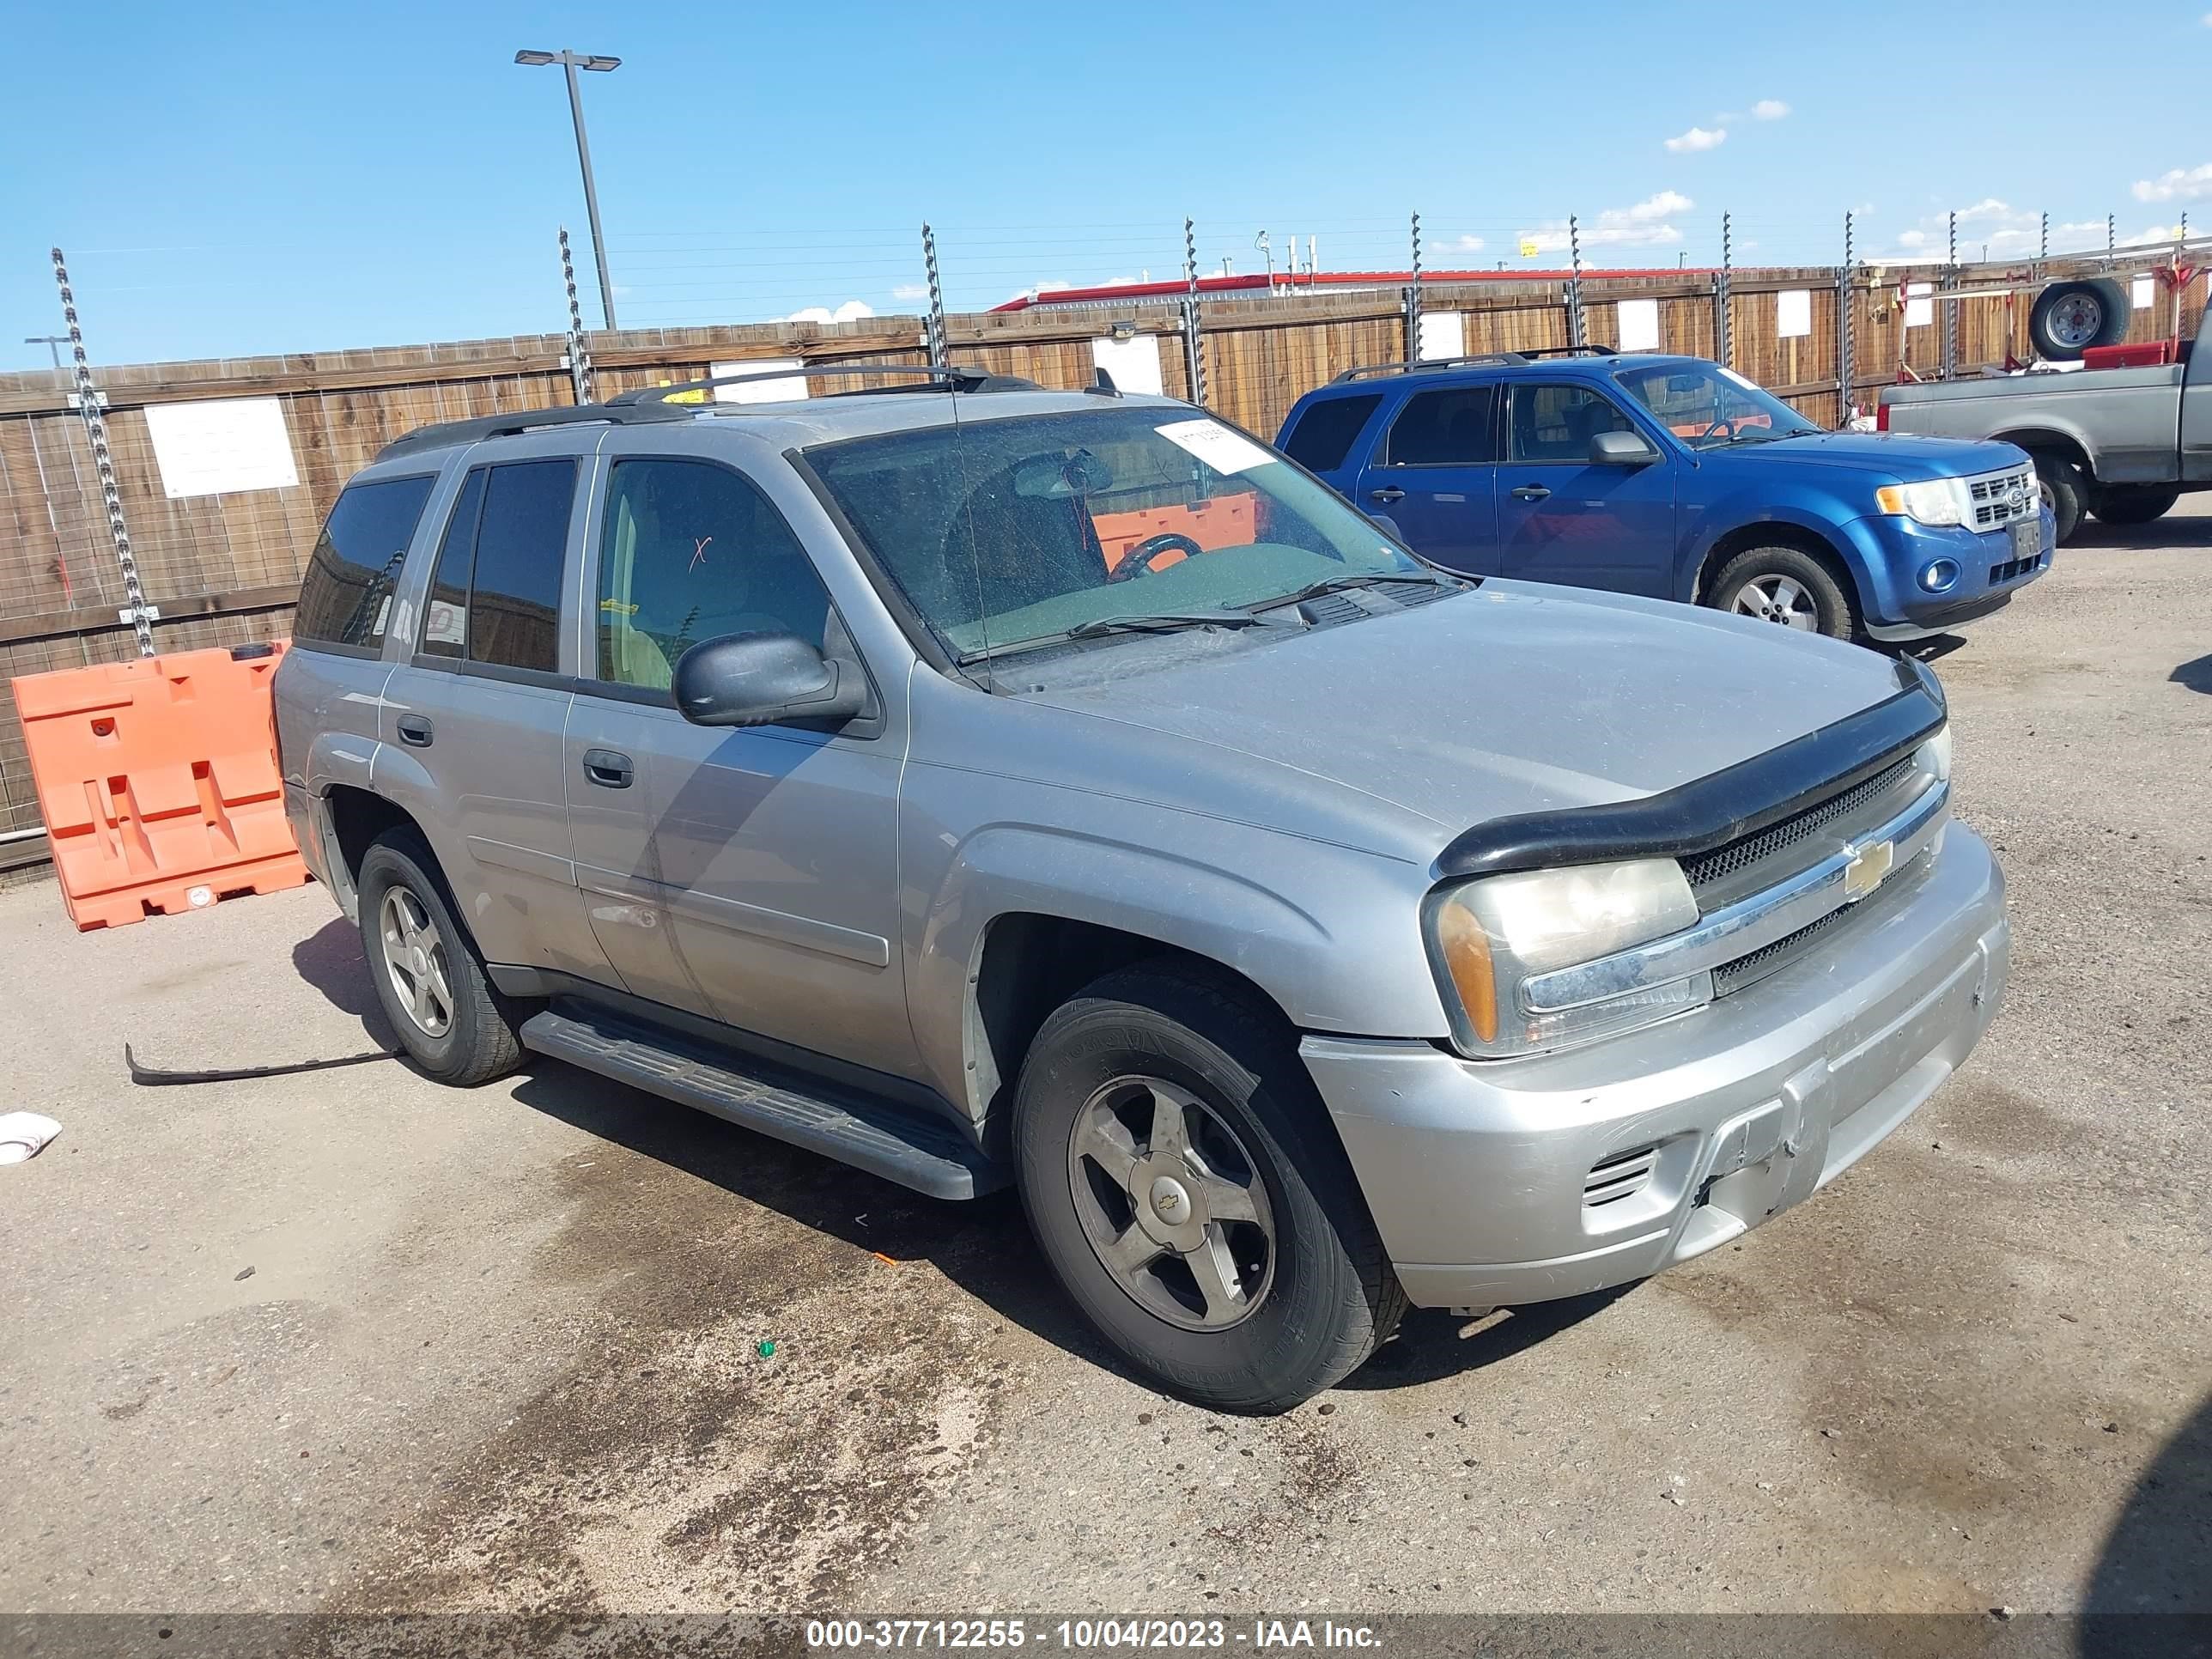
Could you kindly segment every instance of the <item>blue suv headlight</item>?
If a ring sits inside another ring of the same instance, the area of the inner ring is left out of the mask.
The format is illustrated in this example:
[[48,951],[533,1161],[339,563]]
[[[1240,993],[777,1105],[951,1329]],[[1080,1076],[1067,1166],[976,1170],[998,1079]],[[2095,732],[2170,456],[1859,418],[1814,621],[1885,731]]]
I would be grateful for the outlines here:
[[1878,510],[1885,514],[1906,517],[1925,526],[1959,526],[1971,521],[1972,506],[1967,482],[1962,477],[1949,478],[1881,486],[1875,492]]

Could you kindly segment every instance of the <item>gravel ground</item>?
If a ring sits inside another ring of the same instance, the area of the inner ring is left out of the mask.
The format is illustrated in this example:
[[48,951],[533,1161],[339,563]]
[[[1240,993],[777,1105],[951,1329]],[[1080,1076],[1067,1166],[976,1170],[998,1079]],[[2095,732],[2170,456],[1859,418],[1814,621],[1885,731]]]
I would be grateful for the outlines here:
[[1999,847],[2012,883],[2015,976],[2004,1012],[1969,1066],[1844,1182],[1747,1240],[1625,1294],[1457,1322],[1426,1314],[1341,1389],[1281,1419],[1225,1419],[1158,1397],[1116,1370],[1045,1278],[1011,1201],[947,1206],[551,1063],[469,1094],[442,1091],[391,1062],[276,1080],[153,1091],[127,1085],[121,1046],[163,1065],[268,1063],[352,1054],[383,1042],[356,937],[314,888],[88,936],[68,927],[50,884],[0,895],[11,1067],[0,1101],[58,1116],[65,1135],[30,1165],[0,1171],[0,1609],[15,1611],[1322,1610],[2212,1610],[2212,1269],[2208,1269],[2212,918],[2212,511],[2185,508],[2156,526],[2091,533],[2008,611],[1931,650],[1954,699],[1959,809]]

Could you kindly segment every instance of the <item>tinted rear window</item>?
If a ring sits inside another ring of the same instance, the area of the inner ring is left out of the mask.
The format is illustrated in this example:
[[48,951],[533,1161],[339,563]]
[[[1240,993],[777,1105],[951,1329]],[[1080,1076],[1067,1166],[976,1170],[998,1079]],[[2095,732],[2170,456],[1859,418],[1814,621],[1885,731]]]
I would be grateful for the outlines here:
[[575,462],[565,459],[501,464],[472,470],[463,485],[442,540],[425,613],[420,648],[422,653],[546,672],[556,671],[560,593],[576,477]]
[[374,650],[383,641],[393,592],[407,550],[435,480],[431,475],[354,483],[343,490],[331,510],[304,573],[294,625],[295,641]]
[[1393,423],[1387,441],[1389,464],[1397,465],[1484,465],[1497,460],[1495,431],[1496,386],[1486,386],[1427,391],[1411,398]]
[[1352,444],[1382,400],[1378,394],[1327,398],[1310,405],[1282,442],[1283,452],[1309,470],[1318,472],[1332,471],[1343,465]]

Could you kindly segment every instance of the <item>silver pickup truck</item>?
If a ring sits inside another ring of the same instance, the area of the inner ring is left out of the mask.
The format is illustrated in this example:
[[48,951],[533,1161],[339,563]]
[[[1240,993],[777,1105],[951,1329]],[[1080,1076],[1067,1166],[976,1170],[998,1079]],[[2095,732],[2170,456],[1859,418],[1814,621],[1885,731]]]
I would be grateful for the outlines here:
[[1931,436],[2008,441],[2031,454],[2061,543],[2070,538],[2085,512],[2115,526],[2148,523],[2166,512],[2184,491],[2212,489],[2212,352],[2199,343],[2182,345],[2179,362],[2149,367],[2047,371],[1887,387],[1882,392],[1877,419],[1881,429]]
[[1727,1243],[1832,1181],[1900,1124],[1962,1061],[1997,1008],[2008,960],[2002,876],[1983,840],[1948,816],[1950,741],[1942,689],[1920,664],[1746,617],[1628,596],[1458,575],[1425,564],[1296,464],[1186,404],[907,368],[920,386],[778,404],[681,404],[656,394],[431,428],[396,441],[344,488],[311,562],[275,696],[288,811],[310,866],[359,927],[379,999],[416,1066],[458,1085],[487,1083],[538,1051],[951,1200],[1017,1186],[1048,1271],[1131,1362],[1164,1387],[1218,1408],[1283,1410],[1352,1370],[1413,1304],[1463,1309],[1540,1301],[1629,1282]]

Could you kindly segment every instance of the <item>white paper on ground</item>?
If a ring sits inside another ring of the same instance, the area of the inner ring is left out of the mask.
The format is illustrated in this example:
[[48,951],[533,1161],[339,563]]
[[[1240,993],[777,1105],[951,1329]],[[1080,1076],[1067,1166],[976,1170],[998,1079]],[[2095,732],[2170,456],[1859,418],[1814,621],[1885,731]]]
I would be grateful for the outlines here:
[[52,1118],[24,1110],[0,1115],[0,1165],[21,1163],[28,1160],[61,1133],[61,1125]]
[[[808,397],[808,383],[804,374],[793,374],[791,378],[764,380],[750,384],[717,386],[712,389],[714,402],[738,404],[759,404],[803,400]],[[714,363],[710,365],[712,377],[719,378],[726,375],[765,374],[781,370],[798,370],[803,368],[801,361],[793,359],[769,359]]]
[[1905,289],[1904,325],[1908,328],[1929,325],[1933,322],[1934,305],[1930,296],[1934,290],[1934,284],[1927,283],[1907,283]]
[[1657,300],[1622,300],[1617,306],[1618,349],[1624,351],[1654,350],[1660,344],[1660,328]]
[[1200,418],[1169,423],[1155,428],[1158,434],[1201,460],[1216,472],[1231,476],[1274,459],[1267,451],[1224,425],[1210,419]]
[[281,404],[274,398],[258,398],[149,404],[144,412],[167,498],[174,500],[228,493],[295,487],[299,482]]
[[1417,356],[1419,361],[1436,361],[1465,356],[1464,313],[1451,311],[1424,312],[1419,314]]
[[1102,337],[1091,342],[1095,367],[1105,369],[1120,392],[1164,396],[1158,337],[1140,335],[1125,341]]
[[1811,291],[1807,289],[1783,290],[1777,294],[1777,334],[1779,338],[1803,337],[1811,334]]

